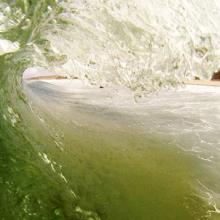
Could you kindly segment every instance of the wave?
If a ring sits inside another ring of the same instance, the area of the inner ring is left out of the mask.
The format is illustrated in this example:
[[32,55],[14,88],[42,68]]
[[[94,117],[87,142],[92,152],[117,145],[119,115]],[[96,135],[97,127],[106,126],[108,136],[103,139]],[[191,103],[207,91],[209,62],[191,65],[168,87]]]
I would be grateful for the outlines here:
[[[128,122],[134,120],[129,116],[107,111],[104,107],[100,108],[80,102],[92,91],[89,86],[86,95],[79,93],[73,104],[71,98],[76,97],[70,92],[62,92],[47,83],[38,83],[28,84],[23,79],[30,69],[49,74],[53,73],[64,74],[70,78],[77,78],[88,84],[104,87],[118,85],[131,89],[135,96],[143,96],[153,91],[181,84],[183,80],[197,76],[208,79],[219,67],[219,5],[217,0],[211,2],[199,0],[189,1],[185,0],[129,1],[122,0],[118,1],[94,0],[90,1],[76,0],[23,0],[11,1],[1,0],[0,5],[0,185],[1,198],[0,217],[6,219],[124,219],[139,219],[144,216],[153,219],[169,219],[171,208],[178,210],[174,216],[179,219],[197,219],[202,216],[205,220],[208,211],[215,212],[213,206],[197,195],[195,188],[190,186],[194,180],[186,170],[193,168],[188,166],[195,159],[188,158],[183,154],[180,158],[175,156],[181,153],[170,144],[164,144],[164,139],[152,136],[147,137],[133,130],[134,124]],[[144,193],[145,185],[150,182],[149,187]],[[168,173],[176,166],[175,172]],[[169,195],[177,199],[169,200]],[[161,214],[157,213],[156,209],[161,210]],[[164,168],[159,165],[161,161]],[[195,209],[190,209],[189,204]],[[134,155],[132,149],[136,149]]]

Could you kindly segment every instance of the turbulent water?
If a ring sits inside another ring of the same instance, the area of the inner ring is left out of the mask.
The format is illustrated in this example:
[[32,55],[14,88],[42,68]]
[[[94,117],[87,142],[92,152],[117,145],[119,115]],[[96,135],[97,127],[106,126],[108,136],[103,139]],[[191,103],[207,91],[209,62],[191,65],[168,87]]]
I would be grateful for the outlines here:
[[[220,149],[219,135],[220,127],[219,88],[187,87],[188,89],[166,90],[196,76],[206,79],[210,78],[213,72],[218,71],[220,54],[220,17],[218,0],[188,0],[120,1],[94,0],[90,1],[76,0],[0,0],[0,186],[0,219],[73,219],[146,220],[175,220],[220,219],[220,177],[219,173]],[[75,80],[51,81],[26,81],[22,76],[24,72],[39,75],[56,73]]]

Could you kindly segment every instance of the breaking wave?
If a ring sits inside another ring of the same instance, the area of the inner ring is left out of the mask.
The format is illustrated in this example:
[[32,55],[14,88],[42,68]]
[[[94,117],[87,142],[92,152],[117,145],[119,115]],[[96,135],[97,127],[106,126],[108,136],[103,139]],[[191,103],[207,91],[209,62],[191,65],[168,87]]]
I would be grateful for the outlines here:
[[[220,6],[217,0],[210,1],[206,0],[156,0],[152,1],[136,0],[127,1],[103,0],[21,0],[13,1],[1,0],[0,5],[0,181],[0,205],[0,218],[7,219],[120,219],[124,217],[140,219],[142,212],[151,219],[170,219],[170,211],[165,209],[174,208],[178,210],[172,219],[208,219],[214,211],[212,204],[205,203],[188,184],[192,178],[186,170],[190,168],[184,164],[192,159],[178,160],[179,149],[173,153],[170,146],[165,154],[158,144],[164,147],[163,141],[155,142],[141,135],[127,137],[116,125],[113,130],[120,131],[117,136],[113,131],[105,135],[105,129],[96,133],[91,129],[84,130],[70,117],[68,121],[56,120],[56,110],[47,109],[51,100],[57,102],[56,108],[62,108],[58,100],[69,101],[63,93],[57,98],[55,90],[43,85],[39,85],[45,101],[34,95],[34,90],[39,95],[38,84],[27,86],[22,79],[23,73],[37,74],[41,75],[54,73],[69,78],[80,79],[89,84],[104,87],[119,85],[129,88],[135,95],[140,96],[165,88],[176,86],[196,76],[202,79],[209,79],[220,67]],[[152,178],[150,186],[143,195],[131,177],[136,177],[142,187]],[[82,111],[88,109],[89,118],[95,113],[87,106],[80,107],[76,102],[75,107]],[[139,145],[155,146],[154,150],[143,148],[143,155],[139,153]],[[70,122],[74,124],[75,137],[65,126]],[[175,174],[165,175],[167,170],[176,166]],[[135,155],[129,154],[133,142],[136,150]],[[159,165],[154,161],[161,161],[165,169],[157,170]],[[99,166],[98,170],[94,175],[87,171],[92,170]],[[169,200],[165,190],[177,200]],[[124,209],[122,204],[125,200],[130,202]],[[121,118],[113,113],[114,122]],[[110,163],[111,168],[105,165],[104,158]],[[150,207],[148,212],[143,211],[146,204]],[[161,215],[154,213],[157,208],[161,210]],[[97,153],[95,146],[103,146]],[[85,152],[89,152],[95,159],[90,158]],[[99,117],[91,123],[97,125]],[[133,200],[140,199],[140,203],[132,203]],[[132,158],[133,164],[129,164],[128,157]],[[110,150],[103,151],[104,146],[108,146]],[[75,146],[74,150],[70,150],[67,146]],[[146,171],[150,171],[146,176],[142,176]],[[190,210],[189,204],[193,207],[195,211]],[[148,165],[144,159],[148,157]],[[88,139],[83,140],[85,134]],[[104,199],[102,192],[106,193]],[[119,150],[114,146],[120,146]],[[183,192],[176,196],[179,191]],[[148,192],[149,198],[145,197]]]

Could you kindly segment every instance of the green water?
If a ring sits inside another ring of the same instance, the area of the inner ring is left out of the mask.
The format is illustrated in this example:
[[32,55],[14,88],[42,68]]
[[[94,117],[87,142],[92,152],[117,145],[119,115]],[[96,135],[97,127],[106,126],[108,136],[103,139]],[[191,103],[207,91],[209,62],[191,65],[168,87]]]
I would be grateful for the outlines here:
[[[36,102],[32,106],[36,115],[31,115],[23,120],[26,127],[33,127],[26,133],[27,137],[32,137],[31,144],[29,139],[20,150],[15,149],[5,165],[12,170],[5,175],[9,183],[3,191],[7,199],[6,210],[1,213],[7,219],[14,219],[18,214],[20,218],[35,219],[185,219],[208,219],[208,210],[215,210],[197,193],[195,180],[199,167],[199,161],[193,157],[167,142],[165,138],[149,135],[122,126],[116,127],[117,123],[110,121],[116,116],[110,115],[108,119],[93,114],[86,111],[81,111],[81,118],[90,118],[90,124],[78,126],[72,123],[76,115],[62,114],[57,106],[55,116],[51,116],[51,112],[57,104],[38,100],[31,97]],[[45,120],[45,126],[40,126],[39,117]],[[7,213],[8,207],[14,212]],[[40,97],[46,98],[45,96],[40,93]],[[97,121],[96,125],[92,122]]]
[[[1,215],[8,219],[15,219],[17,215],[22,219],[89,219],[90,215],[95,219],[137,219],[207,219],[207,210],[211,208],[198,196],[194,187],[193,173],[195,160],[173,146],[166,144],[157,137],[148,137],[123,131],[112,131],[108,128],[100,130],[90,129],[71,129],[70,124],[64,125],[54,122],[54,125],[65,133],[65,138],[63,142],[63,150],[58,149],[53,141],[54,137],[47,139],[49,135],[34,129],[36,144],[31,150],[27,142],[20,150],[16,149],[4,164],[10,170],[2,172],[8,183],[1,189],[5,196],[1,198],[5,205],[5,209],[1,210]],[[48,156],[38,159],[39,152]],[[34,121],[29,121],[30,126],[34,126]],[[8,209],[14,211],[8,213]],[[60,176],[61,172],[65,179]]]

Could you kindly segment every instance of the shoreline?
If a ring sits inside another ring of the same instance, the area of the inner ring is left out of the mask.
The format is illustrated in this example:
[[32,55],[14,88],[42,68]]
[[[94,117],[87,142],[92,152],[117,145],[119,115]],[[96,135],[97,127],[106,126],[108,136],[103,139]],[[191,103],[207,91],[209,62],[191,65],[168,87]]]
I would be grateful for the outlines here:
[[207,86],[214,86],[219,87],[220,85],[220,80],[192,80],[188,81],[184,81],[184,84],[188,85],[192,85]]
[[[193,85],[210,86],[220,86],[220,80],[188,80],[183,82],[185,83],[183,84],[188,85]],[[48,81],[53,80],[78,80],[76,79],[81,80],[76,77],[74,78],[68,78],[67,76],[57,75],[52,75],[50,76],[41,76],[28,78],[24,79],[27,81],[38,80],[50,80]]]

